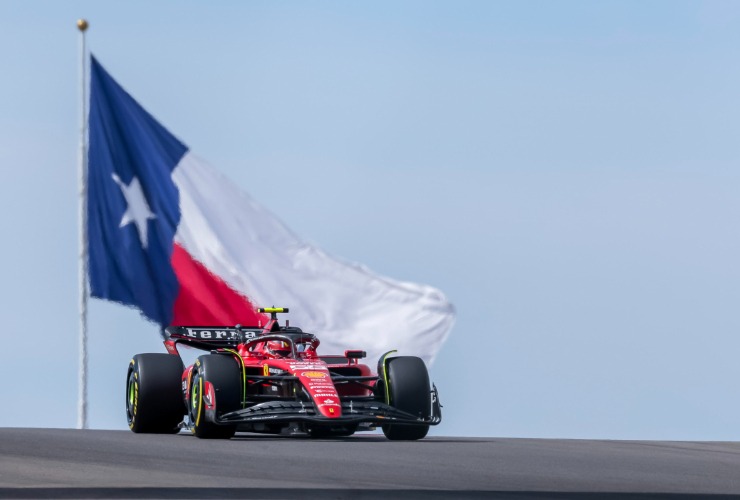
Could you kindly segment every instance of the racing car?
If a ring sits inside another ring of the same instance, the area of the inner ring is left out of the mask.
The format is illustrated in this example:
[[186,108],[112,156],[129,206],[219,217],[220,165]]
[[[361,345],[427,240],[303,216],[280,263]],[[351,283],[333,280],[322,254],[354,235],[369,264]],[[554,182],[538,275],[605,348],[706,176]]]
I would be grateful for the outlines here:
[[[317,351],[320,342],[317,336],[293,326],[279,324],[277,314],[290,312],[288,308],[258,308],[259,313],[270,313],[270,318],[265,326],[202,327],[170,326],[165,329],[165,347],[169,353],[148,353],[135,355],[128,366],[126,392],[126,414],[129,428],[136,433],[176,433],[185,427],[199,438],[230,439],[237,431],[322,437],[349,436],[359,431],[371,431],[380,426],[385,436],[392,440],[417,440],[426,437],[430,426],[441,422],[441,408],[436,387],[430,385],[428,371],[423,360],[413,356],[394,356],[391,350],[379,358],[375,374],[368,365],[359,362],[367,356],[363,350],[346,350],[343,355],[319,355]],[[182,344],[207,352],[185,369],[177,344]]]

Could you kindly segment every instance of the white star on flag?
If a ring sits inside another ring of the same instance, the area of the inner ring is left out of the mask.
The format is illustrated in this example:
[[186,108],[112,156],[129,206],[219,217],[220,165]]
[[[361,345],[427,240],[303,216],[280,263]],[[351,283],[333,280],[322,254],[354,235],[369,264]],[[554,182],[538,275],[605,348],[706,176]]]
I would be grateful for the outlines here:
[[150,209],[138,178],[133,177],[131,183],[127,186],[123,183],[119,177],[114,173],[112,177],[114,181],[120,188],[128,206],[126,211],[123,216],[119,226],[121,228],[132,222],[136,225],[140,240],[144,249],[146,249],[148,244],[147,223],[149,219],[155,219],[156,216]]

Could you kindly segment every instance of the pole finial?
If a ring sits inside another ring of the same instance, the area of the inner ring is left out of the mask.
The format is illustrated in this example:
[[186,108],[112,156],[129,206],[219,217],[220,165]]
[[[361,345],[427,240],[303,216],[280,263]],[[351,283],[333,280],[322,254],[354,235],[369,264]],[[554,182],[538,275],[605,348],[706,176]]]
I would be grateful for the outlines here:
[[87,29],[89,25],[86,19],[82,18],[81,18],[77,20],[76,24],[78,28],[81,32],[85,32]]

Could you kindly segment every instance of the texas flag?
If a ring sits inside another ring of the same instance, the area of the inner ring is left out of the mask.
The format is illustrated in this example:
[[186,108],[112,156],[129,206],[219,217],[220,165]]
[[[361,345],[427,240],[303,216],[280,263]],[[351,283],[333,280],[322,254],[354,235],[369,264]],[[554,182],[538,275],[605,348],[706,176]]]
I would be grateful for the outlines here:
[[322,342],[321,353],[341,353],[347,348],[365,349],[372,360],[391,348],[431,361],[449,333],[454,320],[454,309],[441,292],[430,286],[398,281],[374,274],[362,265],[340,260],[303,241],[271,213],[192,152],[139,105],[92,56],[91,65],[88,167],[88,220],[89,274],[91,295],[138,308],[145,317],[163,326],[174,325],[202,326],[253,325],[265,320],[255,309],[260,306],[289,306],[291,323],[318,335]]

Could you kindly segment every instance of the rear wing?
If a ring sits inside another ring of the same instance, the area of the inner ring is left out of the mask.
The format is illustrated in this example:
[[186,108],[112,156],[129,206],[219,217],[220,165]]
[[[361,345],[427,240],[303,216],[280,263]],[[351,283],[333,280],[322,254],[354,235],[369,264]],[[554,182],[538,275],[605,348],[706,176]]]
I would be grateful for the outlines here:
[[222,348],[232,348],[251,339],[256,337],[263,332],[263,328],[257,327],[210,327],[170,326],[165,329],[166,345],[171,344],[173,348],[175,343],[183,343],[195,348],[206,350],[210,350]]

